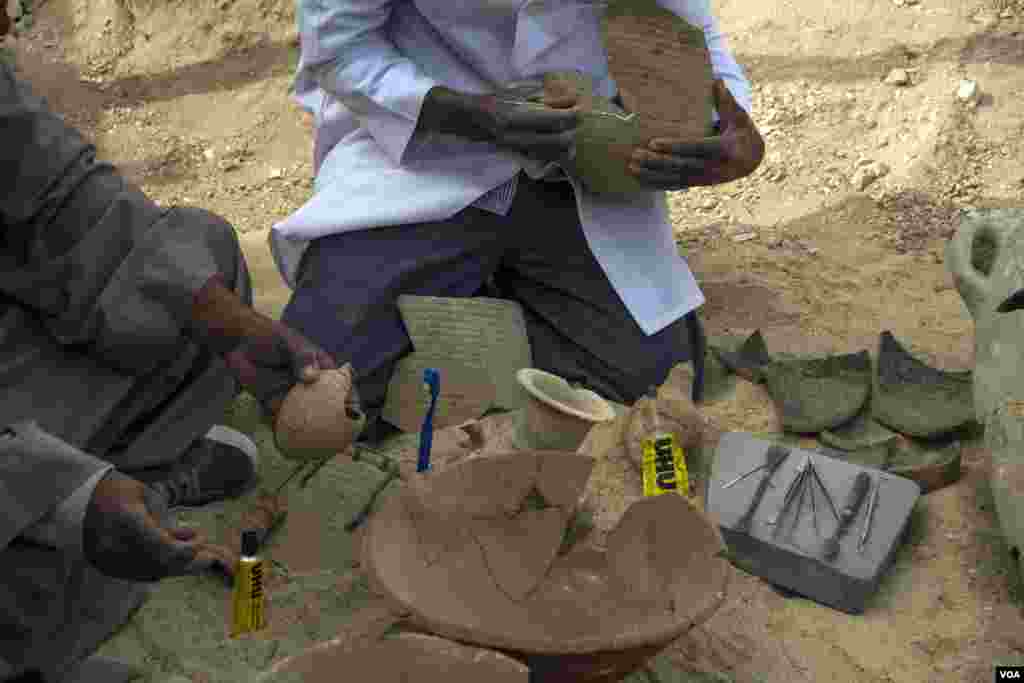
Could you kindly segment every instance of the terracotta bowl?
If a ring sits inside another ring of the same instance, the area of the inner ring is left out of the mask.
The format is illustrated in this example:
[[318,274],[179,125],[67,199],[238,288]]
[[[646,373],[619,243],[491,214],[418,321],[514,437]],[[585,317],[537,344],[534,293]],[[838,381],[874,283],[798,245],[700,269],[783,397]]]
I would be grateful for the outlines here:
[[667,494],[633,503],[608,538],[606,550],[581,545],[560,555],[564,532],[593,466],[592,458],[558,451],[518,451],[468,460],[449,469],[417,477],[385,501],[368,525],[363,546],[364,566],[376,587],[410,614],[417,627],[445,637],[506,652],[530,665],[535,681],[578,681],[619,680],[689,629],[709,618],[724,601],[728,570],[723,541],[715,525],[683,497]]
[[259,679],[260,683],[335,683],[348,680],[378,683],[405,683],[412,680],[420,683],[528,683],[529,671],[522,663],[496,652],[463,645],[444,639],[418,633],[403,633],[397,636],[379,639],[363,639],[339,638],[318,644],[299,654],[280,661]]

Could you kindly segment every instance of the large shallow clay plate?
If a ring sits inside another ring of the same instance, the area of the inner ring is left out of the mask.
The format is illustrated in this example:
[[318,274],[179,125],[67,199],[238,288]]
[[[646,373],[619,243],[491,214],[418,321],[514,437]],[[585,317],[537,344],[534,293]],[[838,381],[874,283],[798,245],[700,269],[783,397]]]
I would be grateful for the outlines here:
[[[525,599],[515,600],[499,588],[488,567],[484,549],[450,514],[427,540],[407,496],[400,493],[389,497],[370,521],[364,541],[363,562],[374,585],[411,614],[415,624],[447,638],[524,654],[563,655],[623,650],[667,643],[712,615],[724,599],[728,572],[721,535],[705,515],[682,497],[666,495],[636,502],[612,534],[608,553],[583,546],[555,558],[539,585]],[[451,496],[466,477],[459,477],[459,465],[433,476],[452,479],[438,489]],[[522,456],[516,452],[485,457],[500,471],[502,462]],[[501,478],[472,477],[477,486],[502,488]],[[542,472],[546,457],[579,458],[584,456],[535,451]],[[549,552],[549,539],[540,542],[537,552]],[[421,537],[432,546],[426,553],[421,547]],[[658,577],[658,582],[646,582],[645,577]]]

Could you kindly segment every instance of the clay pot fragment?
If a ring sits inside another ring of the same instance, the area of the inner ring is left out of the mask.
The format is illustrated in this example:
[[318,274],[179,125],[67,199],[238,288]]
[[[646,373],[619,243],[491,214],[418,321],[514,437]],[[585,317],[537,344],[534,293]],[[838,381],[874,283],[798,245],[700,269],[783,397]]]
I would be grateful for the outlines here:
[[775,361],[762,368],[768,390],[778,410],[785,430],[797,433],[815,433],[844,424],[860,412],[870,394],[872,364],[867,350],[857,353],[789,361]]
[[365,424],[365,416],[350,403],[353,382],[351,364],[346,364],[342,368],[322,371],[316,381],[311,384],[298,383],[288,393],[282,403],[276,418],[274,432],[276,444],[281,454],[290,459],[310,461],[321,460],[348,449],[359,435]]
[[615,413],[609,403],[593,392],[574,388],[560,376],[532,368],[523,368],[517,374],[517,379],[529,398],[521,418],[517,424],[514,439],[515,446],[524,449],[540,449],[574,451],[582,444],[587,434],[594,425],[615,420]]
[[763,381],[762,368],[772,362],[765,341],[759,329],[745,340],[738,350],[734,351],[716,346],[710,347],[717,359],[731,372],[752,382],[759,383]]
[[521,663],[497,652],[481,649],[420,633],[402,633],[396,636],[381,638],[340,637],[317,645],[299,654],[280,661],[260,678],[260,683],[336,683],[342,680],[372,681],[376,683],[405,683],[412,680],[418,683],[527,683],[530,671]]
[[914,437],[931,438],[950,432],[973,420],[975,416],[972,375],[970,371],[948,372],[933,368],[913,357],[895,338],[889,331],[880,335],[877,372],[872,408],[873,415],[878,421],[899,432]]

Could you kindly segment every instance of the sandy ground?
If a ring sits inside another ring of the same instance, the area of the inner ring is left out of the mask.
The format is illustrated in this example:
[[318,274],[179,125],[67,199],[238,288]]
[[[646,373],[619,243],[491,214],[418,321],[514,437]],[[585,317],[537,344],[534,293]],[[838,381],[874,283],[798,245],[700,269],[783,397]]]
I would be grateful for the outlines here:
[[[889,330],[921,357],[943,368],[969,368],[972,356],[972,323],[943,264],[943,249],[964,207],[1024,204],[1024,123],[1019,104],[1024,91],[1024,5],[1003,0],[717,0],[715,9],[754,85],[754,117],[767,137],[768,159],[752,177],[724,186],[671,196],[680,245],[707,293],[706,324],[711,334],[745,334],[760,327],[771,350],[874,350],[879,332]],[[278,313],[289,296],[265,249],[268,228],[303,203],[310,193],[311,134],[302,116],[286,96],[296,51],[292,4],[261,0],[227,0],[223,3],[49,0],[16,45],[23,74],[71,121],[92,136],[102,151],[162,204],[194,203],[221,213],[237,227],[254,275],[259,309]],[[736,572],[727,605],[701,632],[671,649],[673,660],[753,681],[990,681],[994,663],[1024,663],[1024,620],[1008,589],[985,481],[986,455],[970,449],[962,482],[923,498],[921,521],[866,615],[854,617],[779,595],[756,579]],[[147,664],[156,678],[177,675],[194,682],[242,679],[268,662],[351,622],[353,611],[372,622],[378,608],[351,571],[351,545],[325,517],[322,496],[370,487],[377,474],[339,465],[304,497],[303,535],[322,542],[324,554],[300,560],[295,580],[281,579],[289,598],[274,636],[255,645],[226,642],[218,628],[201,626],[198,613],[217,619],[222,589],[202,580],[171,582],[108,649]],[[742,383],[727,402],[706,408],[723,428],[757,431],[772,427],[773,418],[761,389]],[[205,512],[194,519],[227,534],[233,512]],[[981,96],[967,103],[955,95],[963,79],[976,81]],[[355,499],[340,500],[332,520],[357,508]],[[314,629],[309,614],[331,615]],[[277,459],[267,476],[284,472]]]

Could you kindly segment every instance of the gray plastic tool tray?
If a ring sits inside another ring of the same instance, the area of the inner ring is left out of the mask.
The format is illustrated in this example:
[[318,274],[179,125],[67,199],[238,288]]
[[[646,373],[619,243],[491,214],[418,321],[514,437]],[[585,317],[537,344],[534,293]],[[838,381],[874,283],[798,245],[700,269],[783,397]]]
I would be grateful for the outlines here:
[[[723,484],[763,463],[765,454],[771,443],[740,432],[731,432],[723,435],[717,450],[705,497],[707,511],[718,523],[728,546],[740,564],[759,577],[820,603],[853,614],[862,613],[868,599],[877,589],[882,576],[891,564],[906,529],[912,510],[921,493],[919,485],[908,479],[811,452],[812,459],[837,508],[841,508],[859,471],[867,471],[872,477],[872,486],[840,545],[839,555],[832,562],[822,559],[822,546],[836,528],[836,520],[819,487],[815,491],[815,509],[819,532],[815,532],[809,501],[805,498],[796,527],[793,523],[798,500],[794,500],[776,526],[767,523],[780,509],[787,488],[809,451],[794,448],[772,477],[773,487],[767,489],[753,518],[749,534],[735,531],[737,523],[747,510],[764,471],[759,472],[724,490]],[[857,548],[873,489],[880,480],[880,485],[869,537],[862,554]]]

